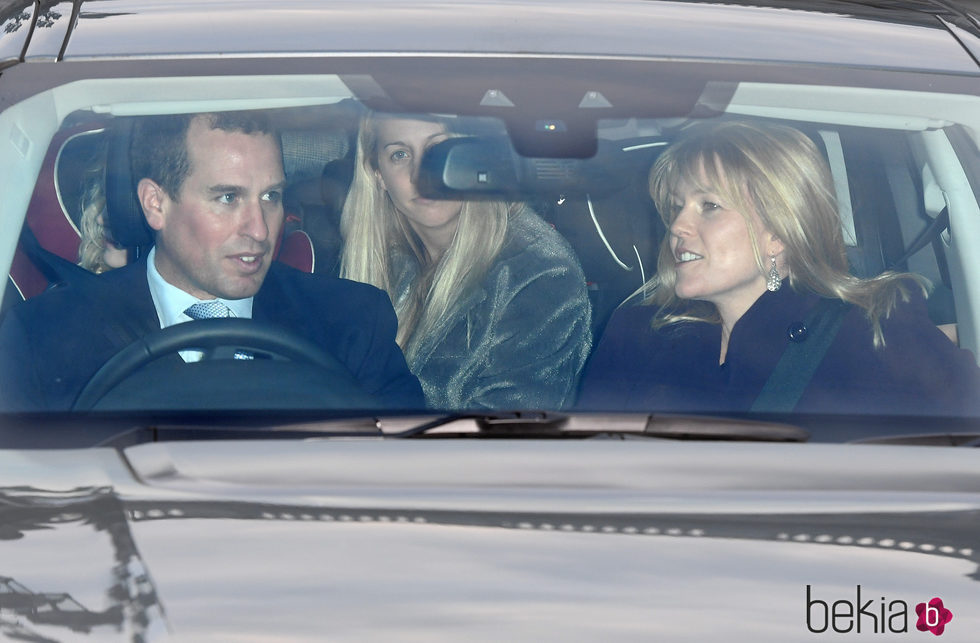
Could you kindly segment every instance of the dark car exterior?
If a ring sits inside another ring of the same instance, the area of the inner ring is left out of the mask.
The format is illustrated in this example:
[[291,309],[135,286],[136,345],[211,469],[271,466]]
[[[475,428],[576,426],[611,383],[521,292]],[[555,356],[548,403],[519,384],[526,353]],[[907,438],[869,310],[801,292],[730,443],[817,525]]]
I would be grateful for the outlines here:
[[[101,412],[0,415],[0,634],[27,640],[459,640],[798,640],[927,637],[972,642],[979,630],[980,476],[977,417],[714,415],[707,419],[529,409],[437,409],[414,409],[394,417],[380,409],[267,407],[260,394],[249,409],[155,408]],[[332,207],[323,168],[350,155],[357,106],[457,115],[510,140],[541,162],[519,189],[577,252],[588,283],[596,338],[614,309],[654,271],[661,224],[649,200],[646,171],[681,121],[720,116],[792,121],[822,143],[850,198],[853,266],[866,277],[888,268],[945,207],[949,222],[906,267],[945,287],[934,320],[976,355],[980,340],[980,22],[967,6],[943,2],[546,2],[157,2],[146,0],[2,2],[0,15],[0,265],[8,274],[0,316],[59,280],[32,260],[23,227],[47,250],[74,263],[68,190],[58,183],[87,140],[126,118],[181,111],[267,109],[282,114],[284,156],[297,225],[313,238],[317,272],[336,264],[336,232],[317,234],[312,216]],[[522,128],[542,123],[568,124],[569,138],[556,144]]]

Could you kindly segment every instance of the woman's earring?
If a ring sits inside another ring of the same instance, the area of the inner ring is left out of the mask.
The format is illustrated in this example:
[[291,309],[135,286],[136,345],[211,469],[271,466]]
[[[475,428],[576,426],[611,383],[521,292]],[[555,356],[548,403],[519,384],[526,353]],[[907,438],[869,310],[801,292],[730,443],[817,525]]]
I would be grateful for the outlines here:
[[771,266],[768,272],[766,286],[768,291],[775,292],[779,290],[781,286],[781,278],[776,263],[776,257],[771,255]]

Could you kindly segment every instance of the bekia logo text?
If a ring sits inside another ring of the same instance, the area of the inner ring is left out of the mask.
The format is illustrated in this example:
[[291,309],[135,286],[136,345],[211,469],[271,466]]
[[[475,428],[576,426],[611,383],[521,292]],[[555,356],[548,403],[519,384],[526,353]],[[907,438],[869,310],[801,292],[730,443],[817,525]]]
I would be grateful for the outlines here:
[[[909,604],[902,600],[888,600],[882,596],[877,602],[874,598],[864,599],[861,586],[857,584],[854,599],[842,598],[831,602],[815,596],[811,586],[806,585],[806,626],[811,633],[825,633],[829,630],[838,633],[906,633],[909,628]],[[915,604],[915,628],[920,631],[928,631],[937,636],[941,635],[953,617],[952,612],[944,606],[942,599],[935,597],[928,601]]]

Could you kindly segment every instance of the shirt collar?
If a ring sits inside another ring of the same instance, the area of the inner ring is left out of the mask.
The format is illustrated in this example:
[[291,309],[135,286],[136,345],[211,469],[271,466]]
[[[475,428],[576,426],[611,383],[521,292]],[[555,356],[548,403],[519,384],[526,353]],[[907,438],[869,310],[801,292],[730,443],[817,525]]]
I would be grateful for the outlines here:
[[[157,270],[155,264],[155,246],[147,254],[147,280],[161,329],[192,320],[182,312],[195,303],[208,300],[200,300],[166,281]],[[253,297],[232,300],[217,298],[231,310],[232,316],[242,318],[252,318]]]

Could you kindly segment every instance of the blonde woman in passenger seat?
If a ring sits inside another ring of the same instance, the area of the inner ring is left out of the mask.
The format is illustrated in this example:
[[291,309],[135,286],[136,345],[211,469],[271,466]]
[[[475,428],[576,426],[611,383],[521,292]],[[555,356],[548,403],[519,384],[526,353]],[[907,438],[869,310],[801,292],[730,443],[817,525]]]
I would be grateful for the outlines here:
[[578,376],[591,347],[590,321],[591,311],[584,276],[574,253],[562,237],[525,205],[495,201],[458,201],[421,198],[415,187],[418,164],[426,150],[453,135],[445,119],[426,116],[397,116],[373,113],[361,122],[352,186],[343,210],[341,276],[377,286],[390,295],[399,320],[397,339],[414,374],[420,379],[429,406],[441,409],[559,408],[573,401]]
[[[648,296],[642,305],[622,307],[612,318],[584,376],[580,404],[582,408],[655,411],[703,411],[792,410],[796,412],[929,415],[979,415],[980,371],[972,354],[955,347],[927,316],[922,281],[912,275],[887,272],[868,280],[849,275],[831,173],[816,145],[802,133],[787,126],[729,121],[695,127],[661,154],[649,175],[650,192],[668,229],[660,253],[657,276],[647,286]],[[812,368],[812,372],[797,385],[797,398],[774,401],[768,394]],[[776,368],[784,354],[808,352],[808,359],[796,359],[797,369]],[[823,356],[812,357],[812,347],[826,341]],[[836,335],[826,329],[826,319],[840,325]]]

